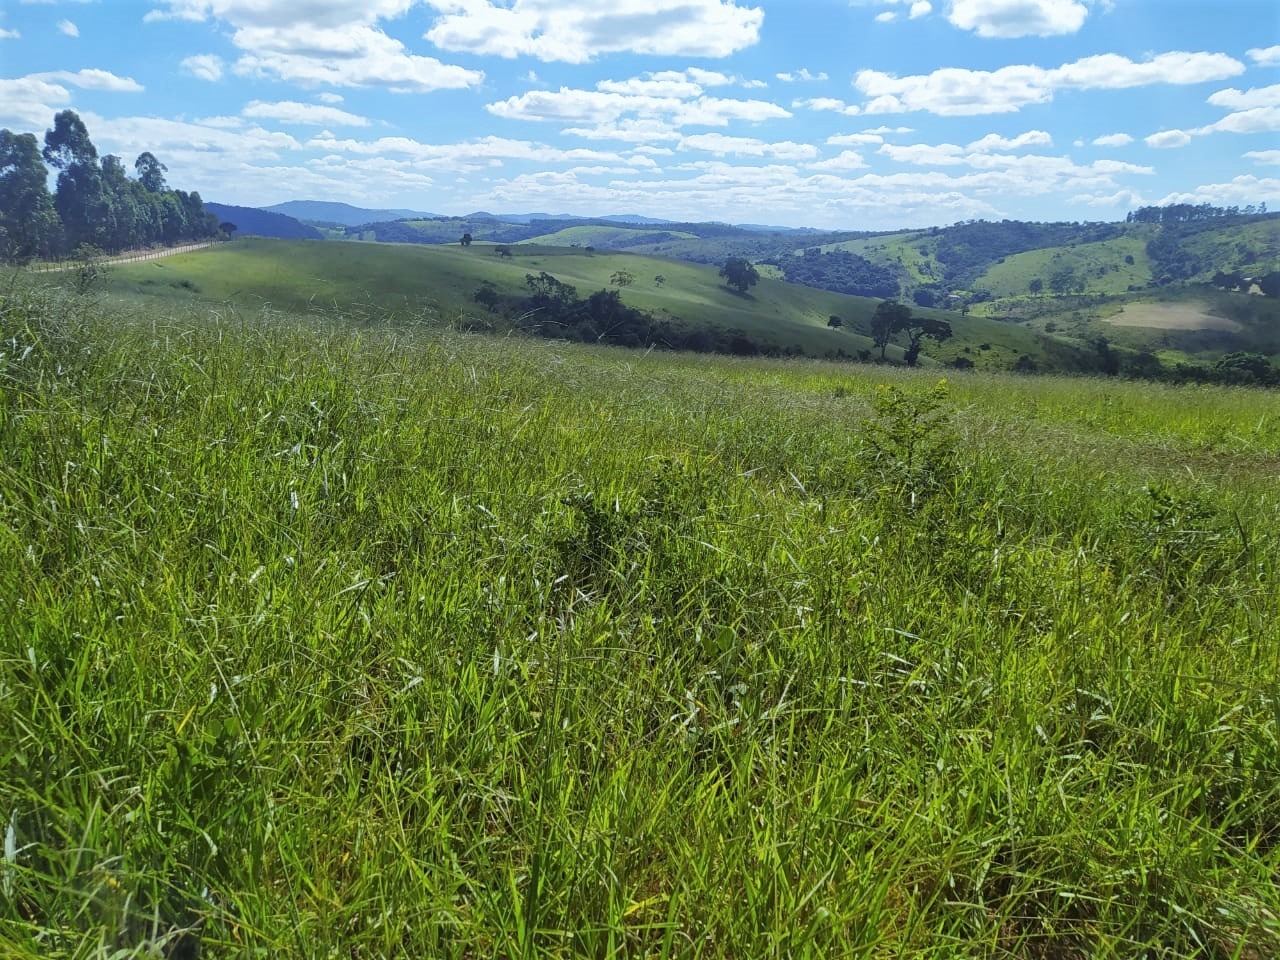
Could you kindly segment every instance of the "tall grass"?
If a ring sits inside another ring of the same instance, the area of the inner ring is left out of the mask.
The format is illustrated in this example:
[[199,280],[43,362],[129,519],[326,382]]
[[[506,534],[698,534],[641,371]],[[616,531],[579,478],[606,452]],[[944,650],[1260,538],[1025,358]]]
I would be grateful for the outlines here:
[[876,368],[695,359],[480,338],[440,329],[221,314],[155,316],[15,282],[0,299],[0,821],[0,947],[12,956],[851,957],[1269,957],[1280,951],[1280,784],[1275,397],[1257,392],[978,378],[949,383]]

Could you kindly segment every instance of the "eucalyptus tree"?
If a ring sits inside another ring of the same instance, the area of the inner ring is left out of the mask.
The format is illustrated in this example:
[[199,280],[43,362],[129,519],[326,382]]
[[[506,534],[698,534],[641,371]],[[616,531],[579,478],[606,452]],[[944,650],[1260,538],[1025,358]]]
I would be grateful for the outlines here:
[[22,261],[49,255],[58,248],[61,235],[61,226],[47,182],[47,171],[42,158],[38,140],[31,133],[15,134],[6,129],[0,129],[0,245],[0,258]]
[[67,246],[73,250],[85,243],[106,248],[110,246],[109,235],[112,231],[108,192],[96,149],[81,118],[73,110],[64,110],[55,115],[53,128],[45,132],[43,156],[48,164],[59,170],[54,203],[63,225]]

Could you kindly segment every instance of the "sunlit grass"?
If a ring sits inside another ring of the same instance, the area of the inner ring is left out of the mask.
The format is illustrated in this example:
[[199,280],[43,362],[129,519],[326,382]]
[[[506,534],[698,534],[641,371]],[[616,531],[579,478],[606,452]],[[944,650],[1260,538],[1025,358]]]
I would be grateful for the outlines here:
[[1257,390],[1155,388],[1105,382],[931,376],[871,367],[698,358],[483,338],[417,325],[119,309],[15,283],[0,302],[0,830],[0,951],[20,956],[556,956],[1269,957],[1280,951],[1277,541],[1278,397]]

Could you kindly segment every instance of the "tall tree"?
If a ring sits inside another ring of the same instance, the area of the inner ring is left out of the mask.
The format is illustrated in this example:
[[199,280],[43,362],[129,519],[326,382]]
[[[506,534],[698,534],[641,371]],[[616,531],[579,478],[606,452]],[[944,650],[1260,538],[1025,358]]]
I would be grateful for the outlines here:
[[99,245],[108,250],[115,251],[129,248],[145,242],[142,229],[143,218],[139,214],[135,183],[129,179],[120,157],[112,155],[102,157],[101,165],[103,192],[102,210],[106,218],[95,225],[95,230],[101,241]]
[[61,226],[47,183],[47,170],[43,162],[38,141],[33,133],[15,134],[6,129],[0,129],[0,246],[0,258],[22,261],[49,255],[59,245]]
[[98,154],[89,136],[87,128],[79,116],[74,111],[67,109],[55,115],[53,128],[46,131],[43,158],[53,167],[62,170],[77,166],[97,166]]
[[904,353],[904,358],[908,366],[915,366],[921,351],[922,340],[926,337],[940,342],[951,337],[953,333],[951,325],[946,321],[926,317],[911,315],[909,310],[909,316],[898,329],[908,335],[908,345]]
[[885,361],[887,346],[894,338],[896,334],[911,317],[911,311],[909,307],[895,300],[885,300],[878,305],[871,318],[871,332],[874,345],[880,349],[880,360]]
[[886,346],[901,332],[907,335],[907,346],[904,351],[904,358],[908,366],[915,366],[921,351],[923,339],[927,337],[940,342],[951,337],[953,332],[949,322],[942,320],[914,315],[908,306],[893,300],[887,300],[879,304],[872,317],[871,328],[873,341],[881,350],[881,360],[885,359]]
[[718,275],[725,278],[727,285],[737,289],[741,293],[745,294],[750,286],[754,285],[759,279],[759,274],[751,262],[744,258],[732,257],[726,260]]
[[167,187],[164,175],[168,168],[148,151],[139,155],[135,161],[134,168],[143,187],[147,192],[156,193],[164,191]]
[[97,152],[80,117],[73,110],[63,110],[54,117],[54,127],[46,132],[43,156],[48,163],[59,170],[54,205],[62,221],[68,245],[72,250],[85,243],[100,244],[100,226],[108,219],[107,198]]

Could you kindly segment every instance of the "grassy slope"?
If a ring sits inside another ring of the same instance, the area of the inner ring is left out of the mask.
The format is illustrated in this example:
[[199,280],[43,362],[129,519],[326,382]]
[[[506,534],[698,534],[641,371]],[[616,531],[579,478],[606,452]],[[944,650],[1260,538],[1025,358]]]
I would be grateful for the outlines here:
[[915,418],[932,380],[899,370],[631,353],[307,319],[244,320],[146,297],[118,308],[5,286],[1,307],[0,441],[0,814],[10,836],[0,867],[0,953],[23,957],[237,956],[650,957],[1266,957],[1280,954],[1280,720],[1277,716],[1280,554],[1274,472],[1280,453],[1280,395],[1250,391],[999,377],[955,378],[934,429]]
[[[527,243],[548,245],[569,246],[576,244],[584,247],[590,245],[615,248],[625,247],[633,243],[638,244],[650,242],[654,234],[669,232],[646,228],[591,226],[573,226],[555,232],[531,238]],[[669,237],[687,240],[696,238],[694,234],[672,230]]]
[[[201,257],[176,257],[113,271],[112,289],[186,300],[197,298],[286,309],[395,311],[402,315],[451,320],[481,312],[471,297],[482,281],[492,281],[503,293],[521,294],[526,274],[546,271],[585,295],[607,286],[614,272],[626,269],[637,281],[621,292],[626,304],[668,314],[685,324],[738,328],[764,341],[818,355],[841,349],[851,354],[871,347],[868,322],[877,302],[763,278],[745,297],[726,288],[713,267],[622,253],[588,253],[576,248],[512,245],[513,259],[501,259],[489,246],[429,246],[345,243],[280,244],[247,240],[222,247]],[[1024,353],[1043,359],[1053,347],[1020,327],[951,315],[959,336],[939,347],[928,343],[925,353],[947,363],[967,347],[978,365],[1006,367]],[[831,314],[841,316],[850,327],[835,332],[826,325]],[[653,282],[659,273],[667,279],[662,287]],[[976,349],[983,342],[993,345],[989,352]],[[893,346],[889,355],[900,355],[901,349]]]
[[1230,229],[1204,232],[1189,239],[1186,245],[1207,268],[1193,279],[1207,281],[1218,271],[1238,271],[1245,275],[1259,275],[1280,269],[1280,220],[1273,219],[1240,225]]
[[908,231],[900,234],[893,234],[824,245],[820,247],[823,251],[844,250],[904,272],[910,289],[916,285],[936,282],[942,275],[942,269],[933,258],[937,240],[927,231]]
[[[1044,293],[1049,293],[1048,280],[1058,271],[1069,268],[1086,283],[1084,293],[1088,295],[1115,295],[1127,292],[1130,286],[1145,286],[1151,281],[1151,271],[1143,237],[1131,236],[1106,241],[1030,251],[1008,257],[1003,262],[994,264],[974,283],[974,287],[989,291],[997,298],[1026,296],[1031,281],[1038,278],[1045,284]],[[1126,263],[1125,257],[1133,257],[1133,264]]]

